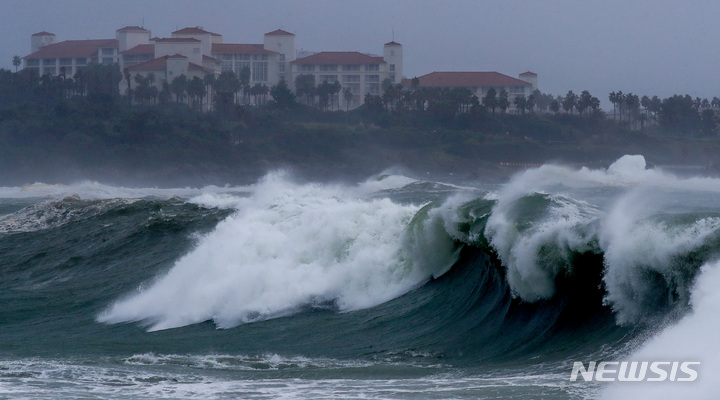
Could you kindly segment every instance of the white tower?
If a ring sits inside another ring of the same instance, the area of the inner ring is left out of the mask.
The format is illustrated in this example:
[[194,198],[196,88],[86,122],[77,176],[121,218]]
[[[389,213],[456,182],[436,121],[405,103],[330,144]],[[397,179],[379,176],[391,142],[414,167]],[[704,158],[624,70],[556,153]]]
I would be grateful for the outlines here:
[[519,75],[519,79],[529,83],[532,85],[532,91],[534,91],[538,89],[538,75],[532,72],[528,71]]
[[51,44],[55,43],[55,35],[48,32],[43,31],[33,34],[31,37],[31,54],[36,52],[42,47]]
[[264,49],[279,53],[278,64],[278,70],[279,80],[283,79],[290,84],[292,80],[291,69],[290,63],[296,59],[295,42],[295,34],[279,29],[274,31],[266,33],[264,36],[264,41],[263,45]]
[[149,44],[151,35],[150,31],[141,27],[135,26],[127,26],[116,31],[116,38],[119,44],[119,52],[134,48],[135,47],[142,44]]
[[393,83],[398,83],[402,80],[403,66],[403,61],[402,44],[392,41],[385,44],[383,55],[384,60],[388,65],[388,70],[387,72],[388,76]]

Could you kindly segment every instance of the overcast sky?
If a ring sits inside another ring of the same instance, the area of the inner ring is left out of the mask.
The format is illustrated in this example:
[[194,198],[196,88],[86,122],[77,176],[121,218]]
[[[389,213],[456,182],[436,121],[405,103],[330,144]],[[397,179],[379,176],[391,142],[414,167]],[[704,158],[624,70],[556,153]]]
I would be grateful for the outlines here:
[[143,25],[157,37],[169,37],[172,31],[187,26],[199,26],[222,35],[226,43],[262,43],[262,34],[280,28],[296,33],[296,48],[315,51],[330,50],[349,50],[382,54],[382,45],[393,38],[404,45],[404,76],[413,77],[435,71],[496,71],[515,77],[528,69],[538,74],[540,91],[557,95],[572,90],[577,93],[586,89],[609,106],[608,93],[615,90],[643,95],[666,97],[676,93],[711,98],[720,95],[720,84],[717,71],[720,65],[720,2],[700,0],[686,1],[642,1],[630,0],[577,1],[385,0],[297,0],[114,0],[0,0],[0,23],[4,30],[0,38],[0,67],[12,69],[11,56],[29,54],[30,34],[44,30],[57,34],[57,41],[73,39],[114,38],[115,30],[126,25]]

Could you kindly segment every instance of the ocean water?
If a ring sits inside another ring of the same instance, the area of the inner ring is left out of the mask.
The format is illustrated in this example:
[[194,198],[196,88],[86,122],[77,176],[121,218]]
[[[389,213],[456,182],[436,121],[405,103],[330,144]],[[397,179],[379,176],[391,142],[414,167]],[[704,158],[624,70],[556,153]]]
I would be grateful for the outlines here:
[[[720,194],[719,178],[680,178],[657,169],[646,169],[643,156],[625,156],[601,171],[548,165],[519,173],[505,184],[468,183],[460,186],[393,175],[373,177],[358,184],[298,183],[283,172],[274,172],[250,186],[163,189],[113,187],[90,181],[73,185],[29,184],[22,187],[0,187],[0,399],[156,399],[168,398],[226,399],[590,399],[716,398],[720,354]],[[701,361],[695,382],[591,382],[569,380],[574,361]]]

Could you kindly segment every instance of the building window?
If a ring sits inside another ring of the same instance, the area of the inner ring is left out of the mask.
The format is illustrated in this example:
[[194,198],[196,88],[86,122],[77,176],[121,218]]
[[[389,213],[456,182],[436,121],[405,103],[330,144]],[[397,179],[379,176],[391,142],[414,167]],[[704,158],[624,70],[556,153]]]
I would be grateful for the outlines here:
[[252,62],[252,80],[256,82],[266,82],[268,79],[268,62]]
[[114,49],[112,48],[102,48],[102,55],[114,55]]
[[311,64],[301,64],[300,67],[300,71],[303,72],[314,72],[315,68],[315,65]]
[[235,73],[239,76],[242,70],[247,67],[249,70],[251,67],[251,63],[249,62],[236,62],[235,65]]
[[60,61],[60,65],[63,66],[71,66],[72,64],[72,58],[61,58]]
[[365,82],[380,82],[379,75],[366,75],[365,78]]
[[85,58],[76,58],[75,60],[75,64],[79,66],[82,65],[87,65],[87,59]]
[[233,60],[233,55],[231,54],[222,54],[221,56],[221,60]]
[[102,63],[105,64],[110,64],[114,63],[114,59],[112,58],[102,58]]
[[278,65],[279,72],[285,72],[285,68],[286,68],[284,63],[282,63]]
[[356,95],[360,94],[360,84],[353,83],[342,85],[345,87],[350,88],[351,92]]
[[360,71],[360,65],[358,64],[346,64],[345,66],[344,64],[342,70],[345,71]]
[[390,64],[389,67],[389,71],[391,72],[395,72],[395,64]]
[[233,69],[233,65],[232,61],[223,61],[221,64],[221,71],[232,71]]
[[379,95],[380,93],[380,87],[379,83],[369,83],[365,85],[365,93],[368,94],[375,95]]
[[337,75],[320,75],[320,82],[324,82],[333,83],[338,80],[337,77]]
[[279,54],[279,61],[284,62],[285,60],[285,54]]
[[37,59],[27,59],[26,62],[26,66],[29,67],[38,67],[39,65],[39,60]]
[[360,82],[360,75],[343,75],[342,78],[342,82],[346,83],[353,82]]
[[390,56],[395,56],[395,54],[394,50],[391,50],[390,52]]
[[43,73],[46,74],[48,74],[55,75],[57,70],[56,67],[44,67],[43,69]]
[[322,72],[328,72],[337,71],[337,65],[320,65],[319,70]]
[[56,62],[56,59],[52,58],[53,59],[44,59],[43,61],[43,65],[46,66],[55,66]]
[[393,74],[392,74],[387,77],[391,80],[389,81],[393,83],[396,81],[395,75]]
[[371,72],[374,71],[379,71],[379,64],[368,64],[366,65],[365,66],[365,71]]

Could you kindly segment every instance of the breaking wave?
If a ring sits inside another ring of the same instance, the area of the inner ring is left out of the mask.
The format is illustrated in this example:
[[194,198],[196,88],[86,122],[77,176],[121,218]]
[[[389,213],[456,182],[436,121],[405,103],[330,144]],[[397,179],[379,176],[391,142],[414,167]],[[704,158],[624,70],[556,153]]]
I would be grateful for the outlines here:
[[[452,194],[439,199],[420,198],[415,201],[392,201],[393,190],[403,190],[422,183],[402,177],[385,177],[355,187],[294,183],[282,175],[271,175],[250,188],[247,196],[205,193],[190,200],[205,207],[228,207],[235,211],[198,242],[194,249],[177,261],[169,271],[112,304],[97,320],[104,322],[140,321],[154,331],[212,320],[221,328],[293,314],[308,307],[345,312],[373,307],[400,296],[443,274],[460,262],[462,248],[471,248],[496,258],[511,296],[523,302],[534,303],[558,296],[558,286],[589,274],[602,289],[604,305],[611,307],[619,324],[633,324],[674,313],[680,315],[688,309],[692,285],[701,266],[719,254],[720,213],[707,202],[720,194],[720,181],[708,178],[681,179],[657,170],[647,170],[642,156],[624,156],[606,170],[574,169],[550,165],[523,172],[495,192],[453,188]],[[679,201],[690,196],[703,205]],[[601,266],[587,261],[601,259]],[[490,268],[492,264],[473,267]]]

